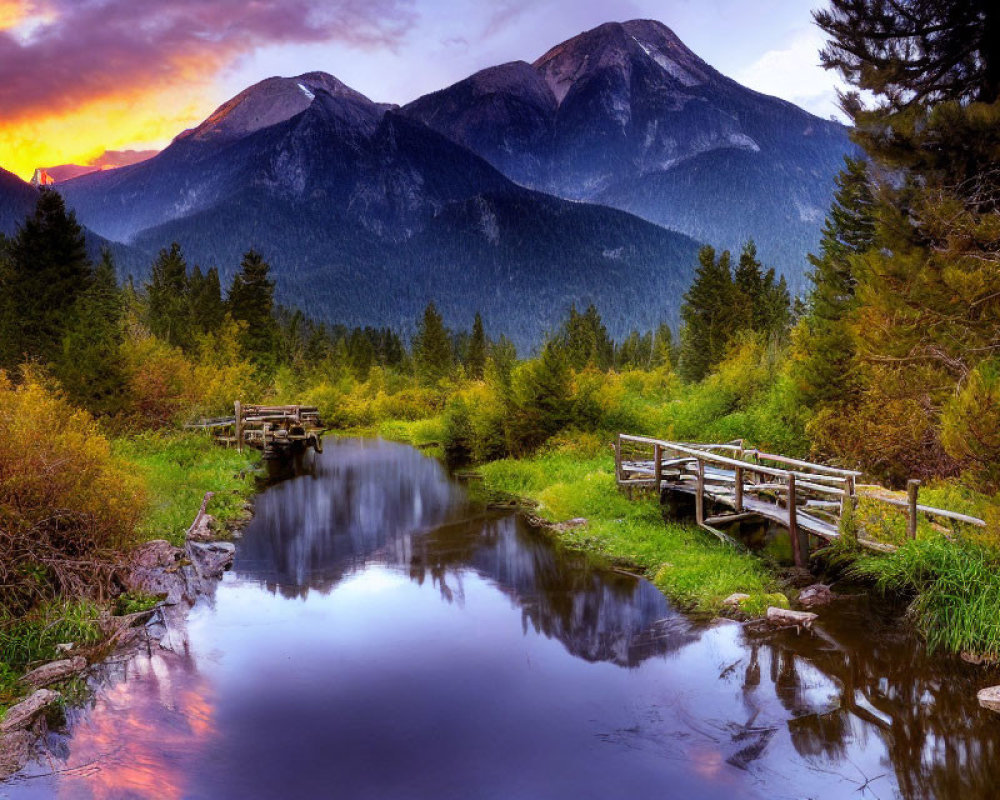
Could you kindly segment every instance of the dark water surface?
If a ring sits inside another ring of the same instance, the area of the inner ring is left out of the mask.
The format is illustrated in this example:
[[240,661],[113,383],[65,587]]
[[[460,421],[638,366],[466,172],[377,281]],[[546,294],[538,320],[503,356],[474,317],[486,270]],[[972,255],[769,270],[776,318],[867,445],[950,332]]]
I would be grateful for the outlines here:
[[331,441],[307,474],[272,487],[259,498],[256,515],[216,596],[193,609],[187,631],[172,636],[173,650],[160,650],[114,667],[89,707],[71,713],[70,734],[51,738],[52,753],[0,789],[0,798],[568,798],[723,798],[1000,797],[1000,717],[977,709],[974,690],[999,677],[949,660],[930,660],[896,617],[879,617],[864,598],[841,601],[822,612],[819,635],[753,634],[736,624],[698,625],[676,612],[652,585],[559,551],[513,516],[490,516],[471,503],[437,463],[406,447],[377,441]]

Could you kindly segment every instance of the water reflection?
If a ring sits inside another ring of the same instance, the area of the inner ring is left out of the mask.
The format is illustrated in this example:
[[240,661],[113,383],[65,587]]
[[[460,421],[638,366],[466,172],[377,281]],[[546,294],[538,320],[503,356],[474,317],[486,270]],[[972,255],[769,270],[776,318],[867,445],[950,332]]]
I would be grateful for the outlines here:
[[174,639],[175,652],[156,652],[122,665],[98,692],[94,706],[74,713],[71,737],[52,737],[52,753],[0,791],[13,797],[164,798],[350,797],[603,798],[647,794],[699,798],[994,797],[1000,722],[974,704],[975,688],[1000,678],[950,661],[931,660],[897,617],[859,597],[824,613],[815,635],[761,634],[735,624],[697,625],[674,611],[652,585],[553,548],[546,538],[511,516],[490,515],[471,505],[438,464],[407,448],[376,442],[342,442],[332,444],[294,480],[267,489],[216,600],[193,610],[186,638]]

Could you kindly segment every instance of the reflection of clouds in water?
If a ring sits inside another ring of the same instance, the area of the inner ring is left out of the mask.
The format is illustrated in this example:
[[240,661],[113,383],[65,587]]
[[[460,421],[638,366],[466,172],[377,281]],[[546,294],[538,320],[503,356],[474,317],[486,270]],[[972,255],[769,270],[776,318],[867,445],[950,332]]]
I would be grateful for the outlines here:
[[126,797],[180,800],[188,796],[188,781],[184,765],[184,756],[219,736],[213,713],[213,695],[209,681],[200,675],[189,658],[164,651],[141,654],[129,660],[117,681],[98,691],[91,708],[71,713],[72,734],[67,760],[57,766],[61,774],[57,795],[62,798],[88,797],[94,800],[119,800]]

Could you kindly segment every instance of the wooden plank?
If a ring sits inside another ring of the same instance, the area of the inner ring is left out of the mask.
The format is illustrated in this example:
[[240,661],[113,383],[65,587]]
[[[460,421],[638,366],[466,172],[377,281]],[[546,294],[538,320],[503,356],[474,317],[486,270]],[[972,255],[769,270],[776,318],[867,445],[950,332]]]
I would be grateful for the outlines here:
[[704,525],[704,506],[705,484],[704,462],[699,460],[697,467],[696,505],[696,521],[698,525]]

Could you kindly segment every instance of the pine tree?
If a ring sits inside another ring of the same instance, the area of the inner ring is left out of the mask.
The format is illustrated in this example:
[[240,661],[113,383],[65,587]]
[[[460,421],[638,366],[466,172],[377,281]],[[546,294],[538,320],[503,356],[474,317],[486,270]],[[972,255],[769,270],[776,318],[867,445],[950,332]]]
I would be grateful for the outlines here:
[[853,261],[875,245],[874,200],[865,162],[859,159],[847,158],[843,169],[836,179],[837,189],[824,227],[818,255],[808,256],[813,269],[809,275],[812,287],[809,293],[807,308],[795,331],[792,372],[807,404],[814,407],[824,406],[848,400],[857,388],[853,362],[856,350],[851,328],[853,315],[858,306]]
[[565,427],[572,417],[571,373],[562,348],[549,342],[539,358],[526,364],[517,372],[513,388],[510,413],[507,422],[508,449],[516,455],[531,452]]
[[680,313],[683,321],[680,372],[685,380],[693,382],[702,381],[723,358],[730,340],[739,328],[740,309],[732,277],[730,253],[726,250],[717,259],[714,248],[705,245],[699,252],[699,263],[693,283],[684,297]]
[[219,330],[225,318],[226,306],[222,296],[221,285],[217,268],[213,267],[203,274],[200,268],[196,265],[192,270],[189,280],[189,291],[190,315],[193,326],[202,333],[211,333]]
[[123,340],[122,318],[124,307],[124,297],[117,284],[115,267],[110,253],[105,250],[90,287],[78,299],[70,315],[66,331],[63,336],[60,356],[55,366],[56,375],[73,402],[98,415],[112,415],[122,408],[126,382],[119,351]]
[[583,314],[577,312],[575,305],[572,305],[567,319],[563,324],[553,345],[562,350],[562,354],[569,366],[578,371],[590,366],[604,371],[611,367],[614,357],[614,347],[596,307],[591,303]]
[[275,364],[278,351],[278,331],[274,316],[274,283],[269,277],[270,266],[256,250],[251,249],[244,256],[238,272],[234,277],[227,299],[228,310],[233,319],[245,325],[240,341],[245,356],[259,367],[272,368]]
[[18,362],[24,358],[39,359],[47,363],[59,357],[62,339],[70,313],[79,297],[90,287],[93,279],[93,267],[87,256],[84,235],[72,212],[67,213],[62,197],[56,191],[41,190],[35,209],[8,245],[6,288],[8,294],[7,319],[1,323],[7,342],[8,359]]
[[478,380],[482,379],[485,371],[487,356],[487,341],[481,316],[478,311],[475,316],[472,332],[469,342],[466,358],[466,364],[469,377]]
[[776,273],[772,267],[765,271],[757,256],[756,244],[750,239],[742,250],[734,276],[737,312],[740,318],[739,327],[769,336],[784,336],[790,323],[790,298],[784,276],[776,280]]
[[655,368],[661,368],[666,366],[673,367],[677,366],[679,354],[676,347],[672,330],[667,324],[661,322],[654,334],[650,367]]
[[168,248],[162,249],[152,266],[150,280],[146,287],[148,306],[148,328],[153,335],[174,346],[190,349],[193,344],[193,335],[187,266],[179,244],[175,242]]
[[450,373],[453,362],[452,343],[441,316],[437,311],[434,302],[429,302],[419,325],[414,347],[414,359],[418,374],[426,383],[435,384]]

